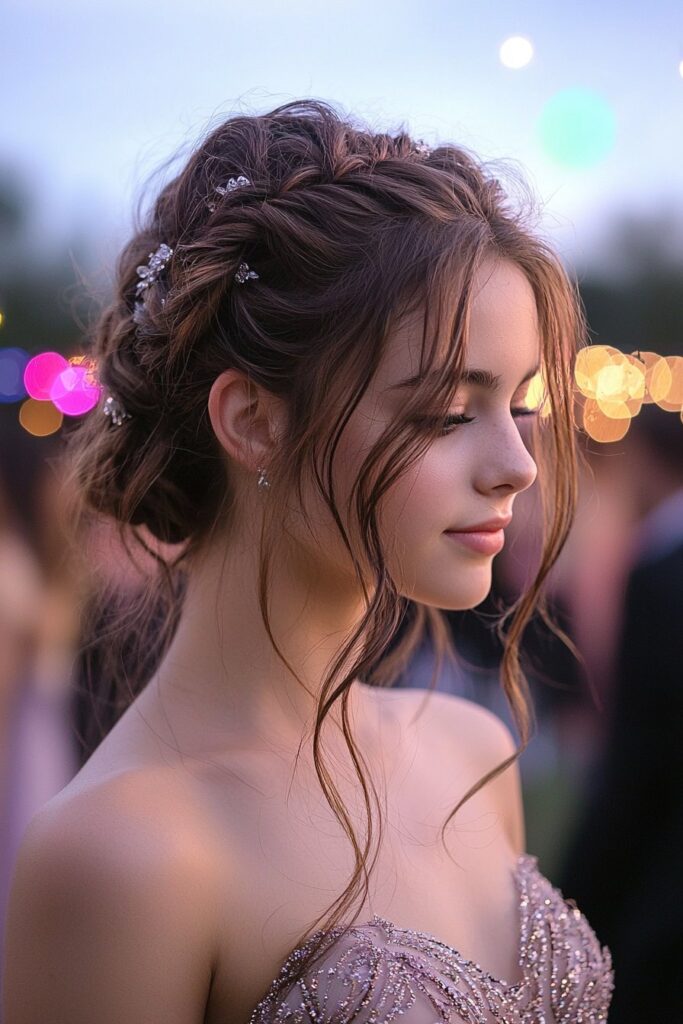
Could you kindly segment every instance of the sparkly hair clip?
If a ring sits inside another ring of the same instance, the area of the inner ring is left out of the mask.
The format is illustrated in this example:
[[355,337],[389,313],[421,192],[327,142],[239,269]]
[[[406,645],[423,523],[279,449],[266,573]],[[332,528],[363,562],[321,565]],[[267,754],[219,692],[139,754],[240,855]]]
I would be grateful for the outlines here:
[[110,416],[113,423],[119,427],[125,418],[132,418],[128,412],[124,408],[112,395],[109,395],[104,402],[103,409],[104,414]]
[[[232,176],[228,181],[225,186],[218,186],[213,190],[223,196],[239,188],[253,184],[245,175],[240,175],[236,178]],[[217,204],[213,202],[208,202],[207,205],[210,211],[214,212],[217,207]]]
[[[145,306],[144,299],[144,293],[158,278],[165,268],[174,250],[165,243],[161,243],[156,249],[148,254],[147,264],[137,266],[136,271],[138,279],[136,286],[136,298],[132,315],[133,321],[139,326],[143,323]],[[123,420],[131,417],[120,402],[110,394],[105,401],[102,409],[105,415],[110,416],[113,423],[118,426],[122,424]],[[161,302],[162,306],[166,300],[162,298]]]
[[164,269],[168,261],[173,253],[173,249],[165,243],[161,243],[155,251],[150,253],[147,265],[141,265],[136,268],[139,280],[136,286],[136,295],[141,295],[151,284],[155,282],[160,274]]
[[429,156],[432,150],[430,146],[421,139],[415,140],[414,146],[415,150],[422,156]]
[[246,262],[241,262],[237,271],[234,276],[235,281],[241,284],[245,283],[249,279],[258,279],[259,275],[255,271],[251,270]]
[[[236,177],[229,178],[226,185],[216,187],[214,191],[223,196],[240,188],[253,184],[245,175],[240,174]],[[250,269],[249,265],[245,262],[241,262],[236,273],[234,275],[234,279],[238,284],[243,284],[250,279],[259,279],[259,274]],[[214,212],[216,208],[216,203],[208,202],[207,205],[210,211]]]
[[[140,325],[142,321],[142,315],[144,308],[144,299],[140,299],[148,287],[156,281],[165,268],[174,250],[165,243],[161,243],[156,250],[150,253],[147,264],[138,266],[136,270],[139,279],[136,286],[136,295],[139,299],[135,303],[133,318],[136,324]],[[164,305],[165,299],[161,298],[161,304]]]
[[[136,299],[132,316],[135,323],[141,325],[144,319],[144,293],[159,277],[166,267],[175,250],[163,241],[154,251],[149,253],[147,264],[138,266],[136,270],[139,279],[136,285]],[[102,407],[105,415],[109,416],[114,424],[121,425],[124,419],[131,417],[120,402],[110,394],[106,399]],[[220,186],[215,189],[221,196],[251,183],[246,176],[240,174],[237,178],[231,177],[225,186]],[[258,279],[259,275],[245,262],[241,262],[234,276],[235,281],[242,284],[251,279]],[[215,204],[208,203],[209,209],[215,210]],[[160,301],[163,307],[166,300],[162,297]]]

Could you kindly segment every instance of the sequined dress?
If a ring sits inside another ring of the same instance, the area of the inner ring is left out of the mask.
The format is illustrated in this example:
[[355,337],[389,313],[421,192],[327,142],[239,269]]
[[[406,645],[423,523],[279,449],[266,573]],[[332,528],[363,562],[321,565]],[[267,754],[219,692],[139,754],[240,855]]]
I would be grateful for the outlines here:
[[428,933],[399,927],[376,914],[369,921],[346,930],[341,924],[325,933],[325,954],[288,993],[286,989],[294,967],[322,931],[317,932],[289,954],[278,975],[251,1014],[249,1024],[405,1024],[594,1024],[606,1021],[615,981],[610,950],[600,942],[574,901],[563,896],[538,869],[537,857],[523,852],[512,869],[518,894],[520,982],[514,983],[490,975],[478,964]]

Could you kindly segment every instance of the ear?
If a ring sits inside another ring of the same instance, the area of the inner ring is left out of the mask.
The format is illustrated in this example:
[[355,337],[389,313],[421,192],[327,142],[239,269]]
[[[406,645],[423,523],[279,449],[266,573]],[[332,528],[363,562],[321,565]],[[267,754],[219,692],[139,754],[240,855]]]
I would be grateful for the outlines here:
[[244,372],[235,368],[229,368],[221,373],[213,383],[208,398],[208,413],[215,434],[221,446],[233,461],[237,463],[250,473],[254,473],[263,465],[268,465],[274,444],[283,431],[282,419],[284,414],[282,401],[254,383]]

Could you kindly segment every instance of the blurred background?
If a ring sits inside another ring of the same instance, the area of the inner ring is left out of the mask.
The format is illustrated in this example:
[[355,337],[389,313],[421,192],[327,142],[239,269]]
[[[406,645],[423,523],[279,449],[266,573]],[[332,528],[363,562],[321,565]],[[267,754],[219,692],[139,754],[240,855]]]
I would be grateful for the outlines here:
[[[85,734],[91,709],[80,693],[85,638],[77,610],[94,581],[106,577],[136,585],[105,524],[81,542],[91,550],[87,580],[64,556],[67,530],[60,466],[60,429],[66,417],[88,413],[68,398],[83,332],[110,290],[116,253],[126,241],[143,184],[172,153],[181,161],[198,136],[233,113],[260,113],[289,100],[313,95],[340,105],[382,131],[405,129],[428,144],[458,141],[488,160],[519,166],[538,199],[541,229],[579,283],[595,351],[576,371],[577,431],[585,460],[576,525],[549,582],[552,613],[581,653],[579,660],[540,622],[530,625],[523,641],[539,727],[521,760],[528,851],[538,856],[540,869],[585,913],[601,941],[611,947],[617,981],[609,1021],[683,1020],[683,999],[675,984],[683,956],[683,805],[680,794],[683,727],[683,9],[677,0],[557,4],[487,0],[476,4],[332,1],[323,8],[309,0],[245,5],[182,2],[4,0],[0,18],[5,44],[0,74],[4,127],[0,152],[0,927],[17,847],[30,816],[69,781],[90,753]],[[500,649],[489,626],[498,600],[515,599],[536,561],[539,511],[534,488],[520,495],[505,547],[495,560],[493,592],[476,610],[448,615],[464,665],[443,669],[437,685],[489,706],[517,733],[498,681]],[[434,662],[425,647],[399,683],[427,686]],[[46,353],[62,379],[61,399],[37,384]]]

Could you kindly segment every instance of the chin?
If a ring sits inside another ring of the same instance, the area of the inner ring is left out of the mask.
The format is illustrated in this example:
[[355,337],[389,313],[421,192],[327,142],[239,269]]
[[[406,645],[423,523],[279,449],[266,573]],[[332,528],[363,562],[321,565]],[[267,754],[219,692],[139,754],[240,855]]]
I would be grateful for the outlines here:
[[472,587],[461,589],[459,593],[450,592],[437,595],[433,594],[422,598],[413,595],[413,599],[436,608],[446,611],[463,611],[475,608],[486,599],[491,589],[491,583],[490,578],[486,584],[476,588]]
[[489,571],[485,576],[480,577],[478,586],[463,587],[459,588],[459,592],[451,596],[450,600],[446,596],[444,605],[442,607],[449,610],[466,610],[474,608],[484,601],[490,592],[492,584],[491,575]]
[[448,605],[442,606],[442,610],[453,611],[464,611],[474,609],[485,600],[489,592],[488,589],[486,592],[469,601],[463,601],[455,603],[452,602]]

